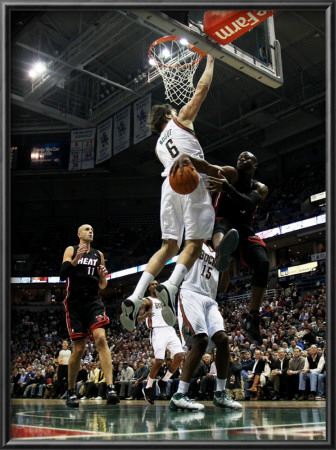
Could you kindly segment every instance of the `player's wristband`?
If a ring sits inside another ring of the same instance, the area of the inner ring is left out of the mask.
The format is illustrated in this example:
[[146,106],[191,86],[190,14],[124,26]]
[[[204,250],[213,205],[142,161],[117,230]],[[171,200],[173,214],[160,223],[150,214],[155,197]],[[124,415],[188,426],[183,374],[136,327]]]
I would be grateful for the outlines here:
[[71,263],[70,261],[66,261],[62,264],[60,274],[60,280],[65,280],[72,274],[74,267]]

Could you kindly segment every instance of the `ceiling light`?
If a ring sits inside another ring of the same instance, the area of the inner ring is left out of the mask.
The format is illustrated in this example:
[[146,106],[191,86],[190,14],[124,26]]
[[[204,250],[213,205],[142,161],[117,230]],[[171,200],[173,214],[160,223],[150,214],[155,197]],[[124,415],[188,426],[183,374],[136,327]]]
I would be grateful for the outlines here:
[[30,71],[29,70],[29,75],[31,78],[35,78],[40,75],[41,75],[47,71],[47,67],[45,62],[37,62],[37,64],[36,62]]
[[170,55],[170,51],[166,48],[165,47],[162,51],[162,56],[165,57],[169,57]]

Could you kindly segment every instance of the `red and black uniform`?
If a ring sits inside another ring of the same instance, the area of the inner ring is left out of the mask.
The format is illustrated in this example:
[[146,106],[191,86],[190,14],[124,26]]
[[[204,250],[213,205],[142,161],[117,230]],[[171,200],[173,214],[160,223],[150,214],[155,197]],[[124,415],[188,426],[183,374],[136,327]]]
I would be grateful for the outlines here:
[[241,171],[237,170],[239,176],[237,181],[233,186],[228,183],[223,183],[223,192],[218,193],[214,200],[214,206],[216,214],[216,220],[214,230],[214,234],[221,232],[225,235],[231,228],[235,228],[239,234],[239,245],[233,255],[241,260],[243,264],[251,267],[254,271],[251,284],[258,287],[267,287],[268,278],[269,262],[266,251],[266,246],[263,240],[256,236],[252,226],[253,219],[259,205],[262,201],[262,197],[256,190],[256,180],[245,181]]
[[[101,300],[99,293],[99,275],[97,270],[101,262],[101,256],[98,250],[91,248],[89,252],[84,254],[82,258],[78,260],[77,265],[72,267],[66,279],[66,295],[64,302],[67,326],[69,335],[72,340],[85,338],[89,338],[93,329],[104,327],[109,324],[109,319],[105,313],[105,307]],[[78,249],[77,244],[74,248],[73,259]]]

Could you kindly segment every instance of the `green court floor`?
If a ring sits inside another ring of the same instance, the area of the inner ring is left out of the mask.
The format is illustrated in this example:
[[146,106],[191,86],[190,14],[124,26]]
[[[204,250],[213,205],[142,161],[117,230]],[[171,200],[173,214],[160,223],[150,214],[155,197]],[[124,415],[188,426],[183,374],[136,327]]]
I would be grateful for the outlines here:
[[49,440],[66,440],[149,441],[156,440],[241,441],[251,440],[274,441],[326,440],[326,402],[295,402],[291,401],[265,402],[242,402],[243,410],[224,410],[213,406],[212,402],[203,402],[206,408],[200,412],[170,411],[167,401],[156,401],[154,405],[149,405],[144,401],[122,401],[117,406],[106,405],[105,400],[83,401],[78,409],[66,408],[64,400],[29,400],[13,399],[11,403],[11,441]]

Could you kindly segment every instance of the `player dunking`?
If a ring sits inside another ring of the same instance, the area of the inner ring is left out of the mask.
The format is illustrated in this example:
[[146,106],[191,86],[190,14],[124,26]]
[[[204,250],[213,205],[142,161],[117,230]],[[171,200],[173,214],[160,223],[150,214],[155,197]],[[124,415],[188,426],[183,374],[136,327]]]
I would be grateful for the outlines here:
[[[217,178],[209,177],[209,191],[218,192],[214,204],[216,212],[216,223],[214,228],[213,243],[219,254],[218,269],[226,273],[226,289],[229,283],[228,270],[227,247],[222,237],[232,228],[236,229],[239,234],[239,246],[234,256],[241,259],[243,263],[253,269],[253,274],[251,283],[252,289],[250,312],[244,318],[242,324],[252,343],[259,345],[263,343],[259,327],[260,322],[259,309],[268,283],[269,261],[266,251],[266,245],[255,233],[252,226],[252,221],[258,207],[268,194],[268,189],[266,185],[254,179],[254,173],[257,167],[257,158],[252,153],[245,151],[238,156],[236,168],[238,175],[237,181],[231,185],[223,175],[218,175]],[[222,257],[223,250],[226,254]]]
[[[150,282],[160,273],[166,262],[176,255],[182,242],[183,232],[185,232],[185,245],[179,256],[175,267],[169,279],[165,282],[157,286],[156,293],[163,304],[162,315],[168,325],[174,325],[176,320],[175,307],[175,298],[180,284],[185,276],[201,253],[203,240],[211,238],[215,217],[210,195],[207,190],[205,182],[206,174],[212,174],[216,176],[220,168],[207,163],[204,159],[203,151],[195,134],[193,124],[201,106],[206,97],[212,81],[214,65],[214,57],[208,55],[205,69],[197,85],[193,96],[189,102],[183,106],[177,115],[171,105],[154,105],[151,113],[150,124],[152,131],[160,135],[156,147],[156,153],[164,168],[162,175],[165,179],[162,186],[160,216],[163,245],[151,258],[134,291],[122,304],[122,313],[120,319],[123,326],[130,331],[135,328],[136,319],[146,290]],[[198,187],[191,194],[181,195],[174,192],[169,183],[169,172],[174,164],[173,170],[183,169],[180,158],[184,158],[186,154],[192,155],[200,161],[200,166],[195,168],[201,173]]]
[[151,329],[151,342],[154,351],[155,361],[150,371],[146,386],[143,390],[144,398],[149,404],[154,404],[154,399],[153,382],[158,372],[164,361],[166,349],[168,349],[173,359],[169,368],[165,376],[158,383],[161,393],[165,393],[165,389],[168,381],[179,366],[183,359],[184,353],[180,339],[178,337],[174,328],[166,324],[162,317],[162,304],[155,294],[155,290],[158,284],[155,279],[150,283],[148,288],[150,295],[144,299],[138,315],[137,321],[140,322],[146,320],[147,327]]
[[199,257],[191,269],[187,274],[181,286],[178,304],[178,314],[180,333],[185,343],[191,343],[191,349],[186,356],[177,393],[172,396],[169,407],[173,410],[199,410],[204,409],[204,404],[196,403],[187,396],[191,378],[207,347],[210,339],[217,349],[215,360],[217,371],[216,387],[213,402],[215,406],[232,409],[242,409],[242,405],[230,398],[226,391],[226,381],[229,365],[229,348],[228,337],[225,331],[223,318],[218,309],[218,305],[215,300],[218,286],[219,273],[215,266],[215,252],[209,245],[204,243]]
[[107,387],[106,398],[108,404],[115,404],[120,402],[112,383],[113,381],[111,354],[107,344],[105,328],[109,323],[109,319],[106,315],[104,306],[99,295],[99,289],[105,289],[107,285],[106,275],[107,271],[103,253],[90,247],[93,240],[93,227],[86,223],[78,228],[79,245],[66,247],[61,268],[60,279],[66,281],[66,297],[64,302],[67,326],[70,338],[73,342],[73,351],[68,363],[68,389],[66,405],[70,407],[78,407],[79,403],[75,391],[75,385],[80,363],[85,347],[85,340],[92,334],[98,351],[101,367],[105,375]]

